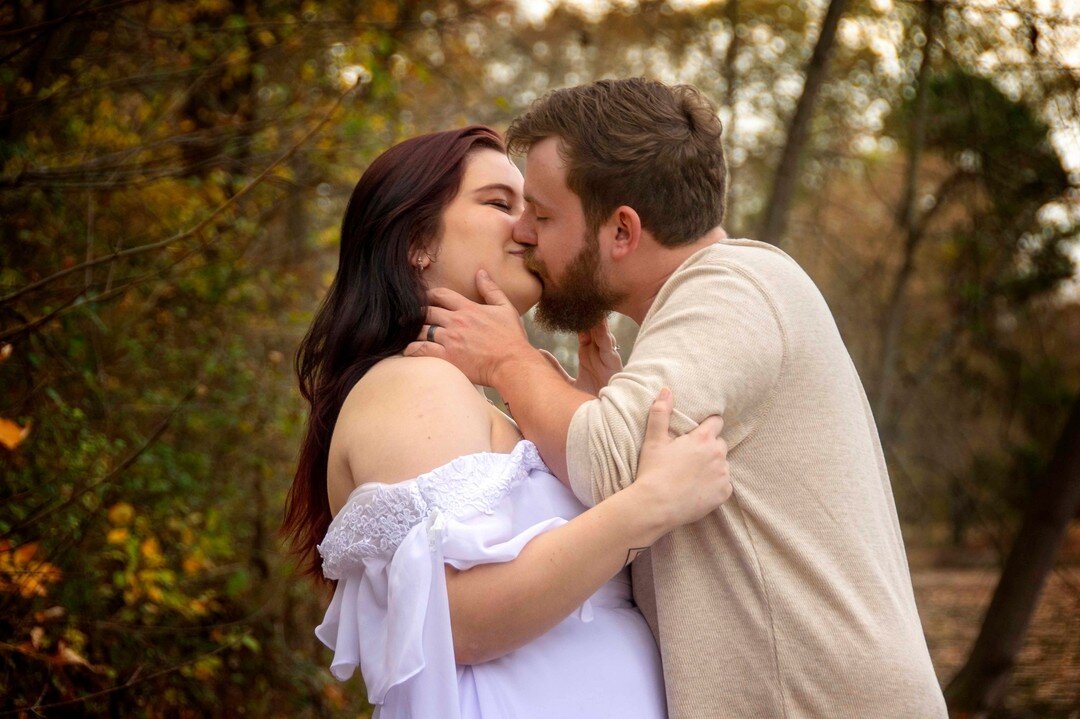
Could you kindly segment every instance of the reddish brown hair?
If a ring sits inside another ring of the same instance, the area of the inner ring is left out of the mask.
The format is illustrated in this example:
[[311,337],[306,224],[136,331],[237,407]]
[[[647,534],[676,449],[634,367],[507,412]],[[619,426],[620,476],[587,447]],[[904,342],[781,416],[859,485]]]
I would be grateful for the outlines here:
[[721,223],[724,217],[727,170],[721,139],[722,126],[714,106],[696,89],[688,85],[671,86],[642,78],[617,80],[603,80],[586,85],[556,90],[535,101],[525,114],[514,120],[507,131],[507,144],[512,152],[525,153],[534,143],[551,136],[560,138],[560,153],[567,165],[567,186],[580,197],[588,226],[594,231],[622,204],[634,208],[644,225],[662,245],[674,246],[690,243]]
[[327,466],[330,441],[342,404],[352,388],[376,362],[399,353],[420,334],[425,315],[426,297],[419,270],[409,262],[417,248],[427,248],[439,239],[443,209],[454,199],[461,185],[466,157],[481,147],[507,152],[497,132],[481,125],[462,129],[419,136],[394,146],[375,159],[361,177],[352,194],[342,222],[338,270],[330,288],[296,354],[296,369],[301,393],[311,406],[294,480],[288,493],[281,530],[304,573],[322,581],[321,560],[317,550],[332,520],[327,493]]

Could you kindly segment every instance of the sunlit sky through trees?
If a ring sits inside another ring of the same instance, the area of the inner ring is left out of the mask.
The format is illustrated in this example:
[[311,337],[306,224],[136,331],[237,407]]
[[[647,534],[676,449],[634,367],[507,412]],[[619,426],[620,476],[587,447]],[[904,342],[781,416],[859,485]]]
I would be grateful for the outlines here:
[[[965,24],[1012,33],[1028,22],[1026,30],[1036,41],[1045,58],[1043,62],[1072,70],[1080,76],[1080,3],[1067,0],[1018,0],[1011,2],[996,0],[961,0],[942,4],[962,13]],[[903,73],[901,24],[891,16],[900,2],[910,4],[915,0],[871,0],[870,7],[880,14],[875,19],[864,15],[843,18],[838,33],[838,41],[850,49],[867,48],[878,57],[875,73],[894,81]],[[1052,141],[1075,185],[1080,183],[1080,125],[1073,109],[1063,107],[1063,99],[1045,104],[1042,110]],[[1019,48],[1002,42],[1001,47],[982,52],[978,60],[978,69],[994,77],[1000,88],[1013,99],[1019,98],[1023,84],[1030,81],[1031,68]],[[558,4],[576,7],[590,20],[599,19],[612,9],[633,8],[637,2],[614,0],[515,0],[520,17],[540,27]],[[772,118],[756,112],[757,102],[744,95],[738,105],[738,138],[727,137],[737,159],[742,153],[742,145],[756,134],[769,130]],[[866,128],[870,131],[855,144],[867,152],[896,149],[890,138],[875,135],[889,109],[885,102],[869,105]],[[1062,225],[1080,220],[1080,202],[1074,198],[1072,207],[1054,202],[1043,209],[1045,221]],[[760,25],[750,30],[747,41],[758,44],[782,42],[767,26]],[[805,8],[808,14],[823,14],[827,3],[823,0],[798,0],[794,5]],[[691,9],[706,4],[707,0],[668,0],[673,10]],[[716,39],[721,53],[730,41],[728,29],[719,27]],[[794,73],[789,80],[793,94],[801,88],[802,76]],[[696,71],[710,59],[698,56],[686,70]],[[670,67],[665,80],[678,81],[682,73]],[[1080,290],[1080,285],[1074,282],[1064,290],[1071,293]],[[1080,103],[1080,84],[1078,80],[1073,100]],[[726,124],[730,116],[730,108],[720,108]],[[1071,250],[1080,261],[1080,246]]]

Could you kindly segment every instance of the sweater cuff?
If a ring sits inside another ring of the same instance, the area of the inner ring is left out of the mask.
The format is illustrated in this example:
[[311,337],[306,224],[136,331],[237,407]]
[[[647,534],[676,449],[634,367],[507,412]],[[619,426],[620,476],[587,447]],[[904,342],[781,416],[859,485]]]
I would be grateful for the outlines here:
[[591,459],[590,452],[588,413],[589,409],[597,400],[591,400],[580,405],[573,415],[568,430],[566,446],[566,459],[568,478],[571,489],[580,502],[587,507],[595,506]]

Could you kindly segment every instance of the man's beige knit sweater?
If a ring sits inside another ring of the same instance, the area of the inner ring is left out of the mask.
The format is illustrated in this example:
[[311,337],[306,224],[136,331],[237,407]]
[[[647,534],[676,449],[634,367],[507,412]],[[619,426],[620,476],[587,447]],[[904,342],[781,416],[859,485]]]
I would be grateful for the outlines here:
[[860,381],[826,303],[814,284],[790,257],[772,246],[746,240],[724,240],[694,253],[666,282],[645,319],[627,367],[573,416],[567,443],[568,474],[576,495],[590,507],[633,481],[650,405],[663,385],[673,389],[676,407],[672,430],[683,434],[711,414],[723,415],[734,495],[723,507],[703,520],[668,534],[633,563],[634,595],[660,644],[670,713],[673,719],[787,718],[918,719],[947,716],[917,612],[891,488],[874,421]]

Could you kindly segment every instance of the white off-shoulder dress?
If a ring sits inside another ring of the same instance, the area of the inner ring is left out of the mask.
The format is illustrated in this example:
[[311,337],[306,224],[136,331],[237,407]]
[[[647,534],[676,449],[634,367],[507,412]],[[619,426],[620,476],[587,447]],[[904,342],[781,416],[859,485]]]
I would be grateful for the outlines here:
[[395,484],[367,483],[356,488],[331,524],[319,548],[326,578],[338,580],[333,599],[315,635],[335,653],[330,669],[338,680],[348,679],[359,665],[377,719],[559,719],[609,717],[666,717],[662,670],[657,645],[642,615],[633,604],[628,570],[624,569],[560,624],[530,643],[495,660],[473,665],[456,665],[443,564],[464,570],[480,564],[510,561],[537,535],[562,525],[585,510],[570,491],[548,472],[532,442],[521,440],[510,453],[467,454],[418,477]]

